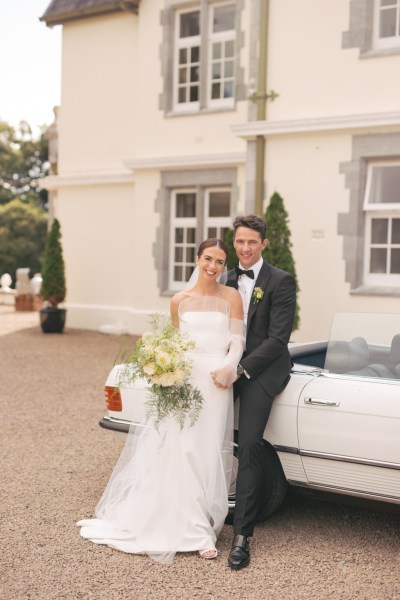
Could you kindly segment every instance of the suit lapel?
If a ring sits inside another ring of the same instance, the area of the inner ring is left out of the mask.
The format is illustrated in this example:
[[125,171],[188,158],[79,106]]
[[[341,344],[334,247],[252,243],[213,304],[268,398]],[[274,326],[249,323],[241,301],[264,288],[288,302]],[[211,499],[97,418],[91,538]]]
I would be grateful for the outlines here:
[[[255,284],[254,288],[260,287],[263,291],[265,295],[265,290],[272,273],[271,269],[268,263],[264,262],[261,268]],[[247,332],[248,334],[250,324],[253,317],[257,309],[264,300],[265,303],[266,299],[264,298],[257,303],[255,303],[253,297],[251,297],[248,311],[247,324]]]

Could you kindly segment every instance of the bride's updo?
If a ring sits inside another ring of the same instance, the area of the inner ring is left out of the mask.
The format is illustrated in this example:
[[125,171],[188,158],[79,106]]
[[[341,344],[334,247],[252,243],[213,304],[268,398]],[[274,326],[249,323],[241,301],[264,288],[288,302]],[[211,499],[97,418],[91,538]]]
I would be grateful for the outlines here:
[[208,238],[201,243],[198,249],[197,256],[199,259],[203,253],[207,248],[216,247],[220,248],[225,254],[226,255],[225,264],[227,259],[228,253],[228,248],[226,244],[221,239],[215,238]]

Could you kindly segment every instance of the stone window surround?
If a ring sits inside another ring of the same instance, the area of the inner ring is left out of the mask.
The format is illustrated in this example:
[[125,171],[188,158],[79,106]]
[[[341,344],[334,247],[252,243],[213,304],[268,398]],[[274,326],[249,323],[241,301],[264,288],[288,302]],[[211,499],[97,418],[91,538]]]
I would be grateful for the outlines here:
[[342,33],[342,49],[356,48],[358,47],[360,51],[359,56],[361,59],[379,57],[396,54],[400,54],[400,47],[377,49],[373,48],[374,4],[374,0],[350,0],[349,5],[349,30]]
[[[161,172],[161,183],[155,203],[155,211],[159,216],[160,224],[156,232],[156,241],[154,248],[155,265],[158,275],[158,285],[161,296],[171,296],[178,291],[169,289],[169,251],[170,247],[171,191],[181,188],[195,188],[198,194],[200,209],[204,206],[205,192],[206,188],[220,186],[231,187],[231,216],[235,215],[239,197],[239,188],[237,184],[237,168],[220,168],[218,169],[207,169],[176,171],[167,171]],[[199,244],[204,238],[203,229],[204,215],[202,213],[197,216],[197,239]]]
[[[234,0],[237,12],[236,37],[236,57],[237,55],[234,105],[227,107],[214,107],[205,105],[206,75],[206,69],[202,69],[200,84],[200,109],[192,111],[174,111],[173,104],[173,93],[174,43],[175,13],[181,8],[200,8],[204,15],[211,0],[199,0],[187,3],[182,0],[166,0],[164,9],[161,13],[162,41],[159,51],[161,66],[161,73],[163,84],[163,91],[159,97],[159,107],[167,117],[182,117],[197,114],[224,112],[235,110],[235,102],[247,99],[247,90],[244,81],[244,69],[240,67],[239,60],[241,50],[244,46],[244,34],[240,27],[240,13],[243,9],[245,0]],[[202,36],[202,55],[205,55],[203,46],[207,43],[206,37]]]
[[400,296],[400,288],[394,287],[380,287],[364,285],[363,278],[365,235],[365,221],[364,200],[368,167],[368,162],[383,160],[400,160],[400,133],[391,133],[373,134],[354,136],[352,143],[352,158],[350,162],[341,163],[339,171],[345,175],[345,184],[350,193],[349,206],[349,212],[338,214],[338,233],[343,236],[343,254],[346,264],[346,282],[350,282],[350,293],[359,295],[394,296]]

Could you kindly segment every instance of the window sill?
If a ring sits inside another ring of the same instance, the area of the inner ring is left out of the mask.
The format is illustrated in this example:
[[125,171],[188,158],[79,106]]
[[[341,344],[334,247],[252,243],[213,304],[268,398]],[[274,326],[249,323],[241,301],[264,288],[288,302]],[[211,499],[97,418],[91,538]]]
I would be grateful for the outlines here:
[[218,113],[225,112],[223,113],[229,112],[233,112],[236,110],[236,106],[231,106],[227,107],[209,107],[201,109],[194,110],[188,111],[176,111],[172,110],[164,114],[166,118],[184,117],[199,115]]
[[371,296],[383,296],[400,297],[400,287],[378,286],[374,286],[362,285],[354,289],[350,290],[350,295]]
[[400,53],[400,46],[398,47],[387,48],[377,49],[373,49],[366,51],[360,53],[360,59],[365,59],[381,57],[389,56],[394,55],[399,55]]

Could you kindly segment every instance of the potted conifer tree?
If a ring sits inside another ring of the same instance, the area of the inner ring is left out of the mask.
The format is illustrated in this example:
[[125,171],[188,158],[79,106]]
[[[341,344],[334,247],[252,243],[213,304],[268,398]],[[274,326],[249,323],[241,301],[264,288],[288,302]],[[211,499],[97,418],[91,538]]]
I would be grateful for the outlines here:
[[[299,288],[296,271],[295,262],[291,250],[292,246],[289,225],[289,216],[285,208],[283,199],[278,192],[274,192],[266,209],[264,217],[267,227],[267,235],[269,242],[263,253],[263,258],[272,265],[289,273],[294,277],[296,284],[296,291],[298,292]],[[293,330],[298,329],[300,324],[300,309],[297,302]]]
[[66,293],[65,272],[65,268],[62,251],[61,241],[60,222],[55,218],[47,235],[42,271],[42,282],[40,290],[40,295],[44,301],[43,307],[39,310],[42,330],[45,333],[62,333],[64,328],[66,317],[66,309],[58,306],[65,298]]

